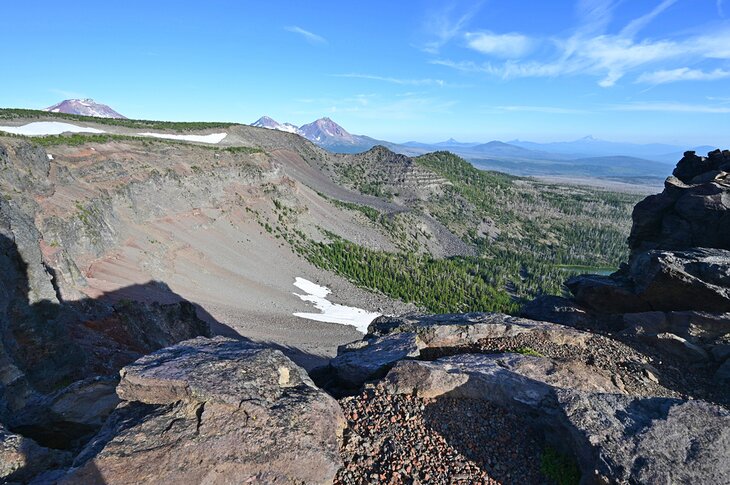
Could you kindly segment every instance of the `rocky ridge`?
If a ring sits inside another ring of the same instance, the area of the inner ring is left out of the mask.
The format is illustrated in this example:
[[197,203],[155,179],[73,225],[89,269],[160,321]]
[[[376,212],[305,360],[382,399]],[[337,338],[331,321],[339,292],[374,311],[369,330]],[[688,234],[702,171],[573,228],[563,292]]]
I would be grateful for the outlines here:
[[[60,295],[54,273],[44,266],[37,230],[17,205],[1,201],[4,222],[2,300],[2,401],[0,463],[4,481],[26,483],[148,483],[159,481],[226,483],[244,480],[283,483],[438,483],[551,482],[549,455],[555,453],[575,459],[584,483],[722,483],[730,481],[726,456],[730,446],[730,417],[726,381],[730,330],[724,308],[727,264],[725,243],[706,247],[673,243],[676,233],[632,239],[637,245],[628,264],[612,277],[585,277],[568,283],[576,299],[543,298],[524,309],[526,318],[492,314],[413,315],[380,318],[372,323],[364,339],[342,346],[329,365],[312,372],[313,379],[276,349],[228,338],[190,338],[209,331],[184,304],[139,306],[87,300],[73,306]],[[693,176],[685,189],[702,198],[698,217],[715,217],[727,188],[722,179]],[[47,165],[39,155],[30,170],[47,171]],[[675,213],[660,211],[660,220],[676,221]],[[338,402],[316,386],[315,382],[340,397]],[[705,167],[708,161],[691,159],[689,165]],[[663,290],[675,297],[659,304]],[[40,184],[31,190],[48,191],[54,188]],[[644,219],[635,211],[635,228]],[[90,356],[90,360],[74,361],[77,355]]]

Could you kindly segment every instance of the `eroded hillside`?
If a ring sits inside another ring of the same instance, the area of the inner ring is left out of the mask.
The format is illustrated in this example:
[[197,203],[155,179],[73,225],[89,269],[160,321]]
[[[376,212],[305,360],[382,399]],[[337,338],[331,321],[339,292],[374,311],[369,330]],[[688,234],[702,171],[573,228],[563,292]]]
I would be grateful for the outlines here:
[[[42,137],[3,136],[1,188],[8,208],[31,221],[40,234],[39,247],[60,299],[72,300],[114,293],[117,299],[171,302],[181,297],[196,303],[205,319],[233,328],[227,330],[317,354],[355,337],[353,329],[334,324],[305,321],[291,315],[307,306],[292,294],[294,278],[301,276],[328,285],[341,302],[381,313],[419,307],[434,311],[515,310],[521,300],[542,293],[558,293],[571,265],[615,268],[623,257],[631,207],[637,197],[576,187],[564,188],[475,169],[466,162],[444,151],[411,159],[380,147],[358,155],[334,155],[293,134],[227,123],[176,123],[97,119],[5,109],[2,123],[19,127],[38,121],[65,122],[102,132]],[[189,143],[181,140],[151,138],[147,135],[181,137],[218,135],[219,143]]]

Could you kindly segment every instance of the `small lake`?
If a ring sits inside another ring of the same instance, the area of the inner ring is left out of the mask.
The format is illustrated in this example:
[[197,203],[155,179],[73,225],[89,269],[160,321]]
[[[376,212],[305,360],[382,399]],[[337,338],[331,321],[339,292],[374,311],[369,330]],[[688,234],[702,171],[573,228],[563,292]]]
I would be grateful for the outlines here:
[[557,265],[558,268],[567,272],[575,272],[585,274],[610,275],[618,269],[613,268],[601,267],[597,267],[577,265]]

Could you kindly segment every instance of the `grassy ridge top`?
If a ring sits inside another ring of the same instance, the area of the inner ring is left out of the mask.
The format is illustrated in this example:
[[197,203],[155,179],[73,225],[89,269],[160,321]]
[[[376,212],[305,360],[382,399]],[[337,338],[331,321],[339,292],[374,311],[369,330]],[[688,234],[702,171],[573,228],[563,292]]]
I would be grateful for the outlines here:
[[70,114],[62,113],[55,113],[38,110],[7,108],[0,108],[0,120],[53,118],[65,120],[79,121],[112,126],[117,126],[131,128],[139,128],[163,130],[171,130],[179,132],[217,128],[226,128],[239,123],[227,122],[181,122],[125,119],[103,118]]

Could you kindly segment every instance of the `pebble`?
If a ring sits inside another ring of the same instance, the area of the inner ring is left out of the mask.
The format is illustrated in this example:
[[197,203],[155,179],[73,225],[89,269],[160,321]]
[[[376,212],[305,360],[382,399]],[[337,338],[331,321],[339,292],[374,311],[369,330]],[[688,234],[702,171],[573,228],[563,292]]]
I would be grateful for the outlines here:
[[401,395],[391,395],[381,388],[375,387],[366,390],[357,396],[340,399],[340,403],[348,419],[348,427],[344,435],[341,455],[344,463],[335,480],[335,484],[366,484],[374,482],[392,484],[450,484],[547,483],[540,470],[540,456],[542,448],[527,422],[503,409],[482,401],[450,398],[424,399]]

